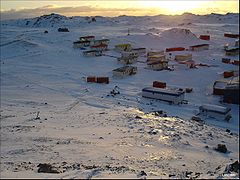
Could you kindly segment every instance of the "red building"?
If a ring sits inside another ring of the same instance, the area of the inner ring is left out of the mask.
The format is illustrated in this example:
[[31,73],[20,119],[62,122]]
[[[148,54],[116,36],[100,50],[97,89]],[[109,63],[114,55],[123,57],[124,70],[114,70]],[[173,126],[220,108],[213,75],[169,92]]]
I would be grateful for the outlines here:
[[166,48],[166,52],[180,51],[184,51],[186,49],[183,47],[174,47],[172,48]]
[[199,38],[203,40],[210,40],[210,35],[200,35],[200,37]]
[[153,87],[160,88],[166,88],[166,83],[165,82],[155,81],[153,83]]

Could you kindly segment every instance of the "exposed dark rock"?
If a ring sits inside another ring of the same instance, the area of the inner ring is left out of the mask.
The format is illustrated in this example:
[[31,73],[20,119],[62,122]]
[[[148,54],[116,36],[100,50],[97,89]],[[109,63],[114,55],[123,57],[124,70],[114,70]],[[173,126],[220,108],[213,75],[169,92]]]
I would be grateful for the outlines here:
[[235,161],[234,163],[230,164],[230,171],[238,172],[239,170],[239,161]]
[[228,129],[226,129],[226,132],[230,133],[230,130]]
[[193,89],[194,88],[187,88],[185,89],[186,93],[191,93]]
[[151,134],[149,135],[155,135],[159,132],[155,129],[153,129],[147,133]]
[[145,176],[147,176],[147,173],[144,171],[140,171],[138,175],[138,177]]
[[194,116],[190,119],[197,122],[202,122],[203,121],[200,117]]
[[186,171],[185,173],[186,177],[187,177],[193,173],[192,171]]
[[45,34],[49,32],[45,30],[44,32]]
[[221,165],[220,165],[215,169],[218,170],[221,168]]
[[92,165],[82,165],[85,170],[86,168],[86,170],[99,168],[99,166],[94,165],[90,166]]
[[68,28],[58,28],[58,32],[69,32]]
[[227,148],[226,145],[222,144],[218,144],[217,148],[214,149],[219,152],[226,153],[227,152]]
[[57,169],[50,164],[45,163],[41,164],[41,163],[37,166],[38,168],[38,173],[59,173],[61,172],[57,170],[59,169]]
[[137,115],[137,116],[134,117],[137,119],[142,119],[142,117],[141,117]]

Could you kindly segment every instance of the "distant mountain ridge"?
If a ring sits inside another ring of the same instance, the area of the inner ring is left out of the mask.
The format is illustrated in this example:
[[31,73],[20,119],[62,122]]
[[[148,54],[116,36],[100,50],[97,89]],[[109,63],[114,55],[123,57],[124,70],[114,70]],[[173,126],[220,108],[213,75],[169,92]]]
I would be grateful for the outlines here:
[[13,20],[7,20],[1,21],[1,24],[6,25],[18,26],[25,27],[50,27],[67,26],[76,27],[83,24],[88,24],[92,23],[109,25],[117,23],[124,23],[126,24],[135,22],[142,23],[147,21],[151,22],[170,23],[170,24],[175,23],[176,25],[180,23],[184,24],[186,23],[190,24],[195,23],[214,23],[218,24],[219,23],[238,24],[239,20],[239,14],[235,13],[219,14],[213,13],[205,15],[197,15],[190,13],[184,13],[180,15],[167,15],[145,16],[129,16],[123,15],[116,17],[110,17],[96,16],[92,17],[86,16],[75,16],[69,17],[55,13],[51,13],[51,14],[39,16],[39,17],[23,19]]

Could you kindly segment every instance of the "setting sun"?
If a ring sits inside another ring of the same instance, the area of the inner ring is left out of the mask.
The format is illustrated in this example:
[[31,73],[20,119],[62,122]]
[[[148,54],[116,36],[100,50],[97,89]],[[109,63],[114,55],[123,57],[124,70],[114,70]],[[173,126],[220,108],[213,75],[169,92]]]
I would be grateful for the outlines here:
[[205,2],[195,1],[177,1],[179,2],[173,1],[143,1],[139,3],[146,8],[157,8],[161,9],[164,13],[165,14],[180,14],[184,12],[188,12],[198,8],[202,6]]

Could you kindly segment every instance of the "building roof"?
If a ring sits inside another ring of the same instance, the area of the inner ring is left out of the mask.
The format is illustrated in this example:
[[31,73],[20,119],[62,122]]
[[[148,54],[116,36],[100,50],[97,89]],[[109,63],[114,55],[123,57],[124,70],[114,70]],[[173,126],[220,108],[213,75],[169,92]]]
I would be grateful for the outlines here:
[[115,45],[115,47],[122,46],[131,46],[131,44],[119,44]]
[[158,53],[160,54],[164,53],[164,50],[150,50],[152,51],[148,51],[148,53]]
[[101,45],[91,46],[91,48],[106,47],[109,45],[104,44],[99,44]]
[[134,48],[131,50],[146,50],[146,48]]
[[147,88],[143,88],[142,91],[145,92],[153,92],[159,94],[164,94],[174,96],[179,96],[183,94],[186,94],[184,93],[186,92],[172,89],[165,89],[159,88],[149,87],[145,87]]
[[96,52],[100,52],[102,51],[93,50],[89,50],[87,51],[83,51],[83,53],[89,53]]
[[90,41],[76,41],[72,43],[77,44],[81,44],[86,43],[90,43]]
[[203,109],[208,111],[215,112],[219,113],[224,114],[228,113],[231,109],[232,108],[229,108],[221,106],[209,104],[205,104],[199,107],[200,111],[201,110]]
[[156,55],[151,55],[147,57],[149,58],[165,58],[166,56],[162,54],[154,54]]
[[195,64],[195,61],[193,60],[188,60],[184,61],[180,61],[179,64]]
[[181,50],[184,50],[186,48],[182,47],[172,47],[170,48],[166,48],[166,50],[179,50],[177,49]]
[[228,33],[224,33],[224,35],[235,37],[239,37],[239,34]]
[[214,88],[217,89],[225,89],[225,88],[227,84],[227,82],[223,82],[217,81],[214,83]]
[[108,39],[102,39],[98,40],[95,40],[95,42],[100,41],[100,42],[103,41],[111,41]]
[[216,89],[225,89],[226,85],[230,82],[229,81],[228,79],[219,79],[221,80],[216,80],[214,83],[213,87]]
[[235,77],[234,77],[227,83],[230,84],[239,84],[239,76]]
[[95,36],[84,36],[80,37],[80,39],[91,38],[95,38]]
[[198,47],[209,46],[209,44],[198,44],[200,45],[196,45],[190,46],[191,48]]
[[227,84],[226,88],[224,89],[226,90],[230,89],[234,89],[239,91],[239,83],[237,84]]
[[159,60],[157,61],[150,61],[146,64],[149,65],[153,65],[166,63],[169,61]]
[[230,48],[229,50],[229,48],[224,51],[228,52],[234,52],[239,51],[239,47],[234,47]]

